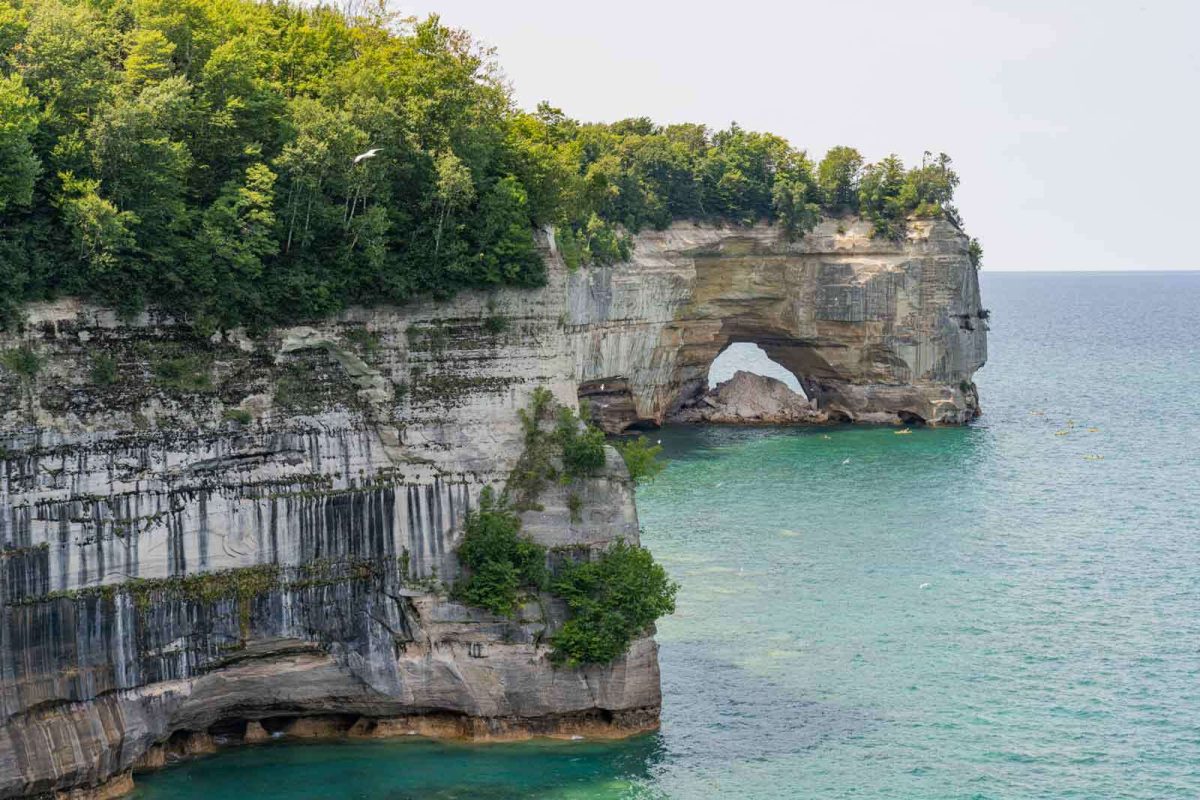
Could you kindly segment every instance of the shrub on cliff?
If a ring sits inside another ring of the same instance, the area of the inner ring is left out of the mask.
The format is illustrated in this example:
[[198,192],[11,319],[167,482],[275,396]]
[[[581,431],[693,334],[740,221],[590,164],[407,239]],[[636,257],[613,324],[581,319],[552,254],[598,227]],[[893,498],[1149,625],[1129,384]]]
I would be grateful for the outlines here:
[[616,448],[623,458],[631,479],[635,485],[654,478],[667,466],[657,459],[663,448],[658,444],[651,444],[645,436],[634,438],[620,440],[615,443]]
[[553,639],[552,657],[555,661],[572,665],[591,663],[607,663],[626,652],[633,639],[646,632],[657,619],[674,611],[677,586],[647,550],[618,541],[597,559],[566,566],[552,583],[552,591],[566,601],[572,614]]
[[[503,496],[497,497],[490,486],[482,492],[478,509],[467,516],[463,539],[456,554],[466,574],[453,591],[458,600],[509,617],[518,610],[522,591],[549,590],[566,601],[571,615],[554,639],[553,659],[565,663],[606,663],[625,652],[631,642],[661,616],[673,612],[676,587],[647,551],[620,541],[594,560],[579,563],[568,562],[550,582],[546,567],[547,549],[520,535],[520,511],[540,509],[537,496],[554,478],[566,483],[593,473],[605,464],[605,439],[600,431],[582,422],[573,409],[558,407],[556,427],[543,430],[543,422],[554,418],[555,401],[549,391],[540,387],[533,392],[529,408],[519,411],[525,448],[511,474]],[[662,448],[640,439],[623,444],[634,482],[649,478],[661,469],[654,458]],[[572,491],[566,500],[572,523],[581,521],[582,499]],[[552,465],[555,454],[561,454],[562,472]]]
[[545,548],[520,535],[520,518],[502,499],[496,498],[490,486],[482,492],[479,509],[467,517],[464,536],[458,550],[458,558],[467,570],[467,576],[455,588],[455,596],[469,604],[487,609],[499,615],[511,616],[518,609],[521,589],[537,590],[544,587],[546,581]]
[[605,465],[605,440],[603,432],[581,421],[576,413],[570,408],[562,407],[559,411],[559,416],[556,432],[556,438],[561,448],[564,476],[568,480],[588,476]]

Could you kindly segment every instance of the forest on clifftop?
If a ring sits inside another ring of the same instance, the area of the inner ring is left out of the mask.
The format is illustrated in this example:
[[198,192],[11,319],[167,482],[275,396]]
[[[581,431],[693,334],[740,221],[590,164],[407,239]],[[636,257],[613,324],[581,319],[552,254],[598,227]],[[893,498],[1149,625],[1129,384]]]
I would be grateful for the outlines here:
[[460,288],[543,284],[546,270],[533,242],[534,227],[552,224],[569,266],[627,258],[631,233],[682,219],[750,224],[770,220],[794,237],[804,234],[822,214],[859,213],[875,224],[876,236],[900,237],[910,216],[959,218],[951,202],[958,179],[944,154],[908,168],[893,154],[868,165],[852,147],[834,147],[818,163],[777,135],[694,124],[658,125],[643,117],[606,124],[580,123],[544,102],[532,113],[517,108],[492,51],[433,16],[422,20],[398,17],[384,9],[351,16],[329,7],[246,0],[0,0],[0,325],[15,321],[22,302],[72,294],[131,313],[152,306],[189,319],[197,332],[326,316],[348,305],[404,301],[417,295],[448,296]]

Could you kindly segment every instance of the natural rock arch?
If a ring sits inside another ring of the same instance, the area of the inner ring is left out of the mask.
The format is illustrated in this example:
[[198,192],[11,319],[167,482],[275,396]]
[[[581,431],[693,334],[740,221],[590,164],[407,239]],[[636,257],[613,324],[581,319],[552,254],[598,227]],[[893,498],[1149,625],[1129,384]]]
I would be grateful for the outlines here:
[[797,376],[807,395],[834,418],[857,422],[963,424],[980,414],[973,376],[986,360],[986,312],[980,308],[977,274],[967,255],[968,238],[947,221],[910,221],[907,238],[900,242],[874,238],[869,224],[858,219],[826,220],[804,238],[789,242],[779,230],[766,226],[726,229],[677,224],[666,230],[639,235],[632,262],[575,274],[568,286],[580,396],[589,401],[601,426],[612,432],[660,424],[703,389],[712,361],[732,342],[752,342]]

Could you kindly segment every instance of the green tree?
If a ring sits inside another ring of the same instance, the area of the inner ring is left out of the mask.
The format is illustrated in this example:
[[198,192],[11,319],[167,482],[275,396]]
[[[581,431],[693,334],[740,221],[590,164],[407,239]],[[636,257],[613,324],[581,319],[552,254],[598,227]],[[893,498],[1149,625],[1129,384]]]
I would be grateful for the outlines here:
[[134,30],[129,36],[128,53],[124,62],[124,83],[135,92],[139,91],[148,84],[160,82],[171,76],[174,68],[173,61],[175,46],[160,30],[140,28]]
[[924,153],[921,166],[907,171],[901,195],[901,203],[906,210],[918,217],[929,218],[939,217],[946,213],[957,220],[957,213],[952,204],[954,191],[960,180],[951,167],[951,159],[944,152],[935,157],[928,151]]
[[516,178],[509,176],[498,181],[482,200],[480,211],[481,220],[479,261],[482,268],[481,281],[491,284],[506,283],[531,286],[544,282],[545,266],[534,245],[525,191]]
[[828,151],[818,166],[817,176],[822,202],[831,209],[857,210],[858,205],[859,177],[863,164],[863,158],[856,149],[844,146],[835,146]]
[[31,139],[37,129],[37,103],[26,89],[19,75],[5,76],[0,75],[0,213],[10,206],[28,206],[32,200],[35,183],[40,171],[40,162],[34,151]]
[[45,132],[50,139],[46,146],[52,149],[56,138],[86,128],[89,116],[109,95],[117,74],[111,65],[119,62],[119,33],[104,24],[96,11],[84,4],[66,4],[53,0],[41,0],[30,5],[27,29],[15,60],[27,87],[42,102]]
[[277,252],[278,242],[275,234],[274,191],[276,176],[265,164],[257,163],[247,168],[243,180],[228,182],[216,200],[206,212],[201,227],[198,255],[199,265],[192,276],[205,292],[216,296],[218,308],[210,310],[228,327],[261,307],[257,297],[264,268],[263,259]]
[[545,549],[520,535],[520,519],[503,500],[497,499],[490,487],[486,487],[481,496],[478,510],[469,514],[464,527],[464,538],[457,551],[459,561],[467,569],[467,575],[455,588],[455,595],[465,602],[510,617],[519,607],[521,588],[537,590],[546,584]]
[[876,235],[887,238],[898,238],[904,235],[907,210],[902,194],[905,188],[906,174],[900,158],[893,154],[874,164],[867,165],[862,172],[859,191],[859,203],[861,212],[875,227]]
[[634,638],[645,633],[658,618],[674,612],[677,587],[647,550],[618,541],[597,559],[578,564],[568,564],[553,582],[550,589],[566,601],[572,615],[553,638],[552,659],[567,664],[608,663],[626,652]]
[[[791,238],[808,231],[822,213],[844,213],[860,201],[878,236],[902,236],[907,217],[946,217],[962,225],[951,199],[958,180],[946,156],[928,157],[913,171],[891,158],[866,168],[851,148],[833,148],[815,169],[802,152],[780,137],[732,125],[721,131],[690,123],[661,126],[642,116],[609,124],[580,123],[545,103],[531,113],[519,112],[490,50],[438,18],[406,19],[377,4],[353,15],[324,4],[265,3],[241,0],[0,0],[0,321],[9,322],[21,301],[69,292],[132,309],[145,296],[179,316],[197,315],[258,324],[318,317],[356,303],[399,303],[421,294],[444,298],[465,287],[540,285],[547,275],[534,239],[536,228],[553,224],[560,254],[571,268],[628,260],[636,232],[686,219],[746,225],[774,222]],[[368,147],[381,149],[377,158],[354,161]],[[240,242],[238,232],[249,223],[256,233]],[[265,170],[279,178],[264,192]],[[276,215],[271,226],[252,222]]]
[[84,264],[86,272],[83,280],[100,290],[101,299],[126,308],[135,308],[140,306],[144,290],[133,281],[124,280],[120,270],[122,260],[128,257],[135,244],[133,230],[139,219],[131,212],[118,210],[114,204],[99,194],[100,182],[93,179],[80,179],[67,172],[59,175],[62,189],[58,204],[66,228],[74,244],[78,263]]
[[136,96],[118,99],[98,111],[87,133],[94,173],[100,179],[106,197],[122,210],[133,212],[137,217],[136,233],[139,248],[148,260],[169,264],[179,260],[181,244],[176,240],[188,231],[190,210],[187,195],[187,179],[194,162],[181,134],[188,124],[192,88],[181,76],[146,85]]
[[635,485],[654,479],[667,466],[658,459],[663,449],[660,444],[652,444],[644,435],[636,438],[629,438],[618,440],[615,445],[624,460],[631,479]]
[[604,435],[602,431],[582,422],[572,409],[564,407],[560,408],[556,431],[556,437],[561,448],[564,475],[570,479],[590,476],[604,466],[606,460]]
[[470,171],[452,151],[447,151],[438,155],[436,162],[437,177],[436,196],[438,207],[438,223],[435,241],[435,260],[440,248],[442,233],[447,219],[453,211],[465,207],[475,199],[475,188]]

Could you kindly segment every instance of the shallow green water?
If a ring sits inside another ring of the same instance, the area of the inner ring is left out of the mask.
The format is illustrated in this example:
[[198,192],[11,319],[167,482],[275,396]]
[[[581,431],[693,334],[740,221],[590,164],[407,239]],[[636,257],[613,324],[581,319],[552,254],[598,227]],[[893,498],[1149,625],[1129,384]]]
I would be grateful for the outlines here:
[[142,798],[258,797],[465,798],[796,798],[1194,798],[1200,794],[1200,460],[1200,342],[1193,316],[1200,303],[1200,274],[1178,275],[984,275],[985,304],[992,308],[991,363],[978,377],[987,416],[968,429],[918,430],[905,437],[883,429],[788,430],[670,429],[662,433],[671,468],[638,495],[646,542],[681,584],[678,613],[660,625],[664,704],[662,732],[623,744],[551,743],[477,747],[408,740],[336,745],[271,745],[230,752],[140,779]]

